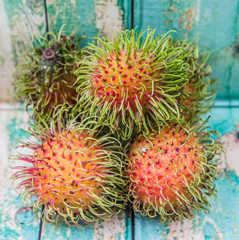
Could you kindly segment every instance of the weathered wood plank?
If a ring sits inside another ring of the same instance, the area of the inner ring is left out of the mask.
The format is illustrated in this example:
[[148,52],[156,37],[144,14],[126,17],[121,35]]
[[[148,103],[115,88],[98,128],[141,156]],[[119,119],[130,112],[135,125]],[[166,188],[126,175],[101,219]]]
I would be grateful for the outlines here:
[[130,222],[128,218],[127,220],[126,214],[123,212],[117,215],[114,215],[110,221],[101,221],[97,223],[91,227],[88,226],[84,229],[79,229],[72,227],[67,227],[60,224],[59,229],[55,226],[51,224],[43,224],[42,240],[48,240],[52,239],[63,240],[79,239],[90,240],[131,240],[131,231]]
[[179,240],[220,239],[226,239],[235,240],[239,238],[239,210],[239,164],[239,142],[238,138],[239,128],[239,108],[215,107],[212,112],[210,123],[214,128],[223,134],[221,139],[228,151],[227,158],[222,159],[219,165],[219,174],[217,182],[218,196],[215,202],[212,198],[210,202],[212,203],[211,213],[207,215],[203,213],[198,214],[192,221],[188,220],[167,224],[160,224],[160,218],[158,217],[149,221],[137,215],[136,222],[136,240],[142,240],[146,239],[155,240],[165,239],[172,240],[176,239]]
[[131,29],[133,25],[132,20],[132,6],[133,8],[131,1],[132,0],[118,0],[117,2],[122,12],[123,20],[123,29]]
[[9,160],[10,153],[16,152],[15,147],[17,144],[16,138],[21,139],[27,138],[21,129],[26,128],[27,114],[21,110],[16,110],[21,107],[15,105],[15,110],[12,105],[10,106],[0,104],[0,109],[6,109],[4,110],[0,110],[0,133],[1,131],[0,140],[0,239],[7,240],[38,240],[39,225],[39,221],[34,219],[31,209],[23,203],[21,199],[16,191],[12,185],[12,181],[8,178],[11,176],[12,172],[11,168],[14,164],[13,160]]
[[218,98],[222,99],[225,98],[229,99],[234,98],[238,98],[239,94],[239,83],[238,78],[239,70],[238,59],[239,53],[238,32],[239,26],[238,22],[239,6],[238,0],[231,0],[229,5],[227,0],[220,1],[214,0],[209,1],[205,0],[193,0],[189,1],[169,0],[163,0],[159,1],[151,0],[143,1],[139,0],[135,0],[134,22],[136,27],[146,29],[149,24],[151,28],[157,28],[159,33],[163,33],[173,29],[177,31],[176,37],[182,39],[187,39],[191,41],[196,41],[205,49],[211,52],[211,60],[213,68],[213,76],[219,79],[219,81],[223,90],[218,94]]
[[[122,30],[122,12],[120,8],[117,4],[117,0],[91,0],[87,1],[81,0],[64,0],[66,1],[58,0],[48,0],[47,4],[49,23],[49,29],[54,32],[58,31],[63,24],[65,24],[64,32],[67,34],[75,33],[78,37],[84,34],[91,38],[98,34],[107,36],[111,38],[113,33],[118,30]],[[86,39],[81,42],[83,42],[82,46],[91,41],[91,39]]]
[[0,68],[0,101],[12,101],[15,97],[15,93],[12,84],[13,79],[12,77],[12,73],[20,57],[24,56],[24,51],[31,47],[31,39],[33,34],[39,35],[45,33],[45,20],[44,11],[43,0],[33,0],[29,1],[21,0],[14,0],[10,1],[6,0],[1,0],[0,3]]

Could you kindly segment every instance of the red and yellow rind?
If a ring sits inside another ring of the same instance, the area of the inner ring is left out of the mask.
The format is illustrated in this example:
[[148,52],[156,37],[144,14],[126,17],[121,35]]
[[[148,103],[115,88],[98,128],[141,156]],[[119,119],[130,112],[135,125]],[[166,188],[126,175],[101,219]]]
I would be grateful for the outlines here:
[[155,72],[156,66],[152,66],[153,62],[153,58],[155,57],[152,53],[148,53],[148,57],[143,57],[143,51],[139,50],[134,52],[132,51],[129,58],[127,58],[128,52],[121,49],[121,52],[117,57],[114,52],[113,52],[107,56],[107,60],[103,61],[98,60],[95,66],[95,74],[94,72],[91,77],[92,93],[92,96],[95,92],[97,96],[101,101],[103,105],[106,102],[110,102],[112,108],[119,109],[122,104],[124,109],[130,109],[136,114],[138,108],[137,105],[143,107],[141,108],[147,109],[148,102],[151,102],[150,97],[153,93],[159,96],[159,94],[153,92],[152,85],[160,76],[160,71]]

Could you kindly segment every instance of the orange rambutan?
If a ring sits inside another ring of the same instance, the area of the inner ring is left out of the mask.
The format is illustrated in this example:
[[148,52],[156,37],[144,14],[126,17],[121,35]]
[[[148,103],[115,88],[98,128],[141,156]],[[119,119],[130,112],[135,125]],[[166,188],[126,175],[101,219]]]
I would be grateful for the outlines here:
[[162,221],[176,220],[185,218],[191,218],[193,215],[192,210],[207,210],[209,203],[207,196],[216,195],[216,187],[214,182],[217,172],[217,165],[213,160],[216,155],[220,155],[223,152],[221,143],[212,140],[210,135],[214,132],[203,130],[203,126],[198,126],[190,129],[172,125],[164,127],[160,133],[153,133],[147,136],[142,135],[136,138],[132,144],[128,152],[129,163],[128,170],[128,174],[130,183],[129,190],[129,196],[132,202],[133,209],[140,212],[143,216],[154,217],[158,213],[161,217]]
[[32,49],[27,52],[22,62],[17,66],[15,74],[15,83],[17,90],[17,94],[20,99],[25,101],[26,107],[31,106],[36,113],[40,112],[45,113],[52,114],[54,108],[58,108],[60,106],[65,105],[67,111],[69,112],[77,103],[76,81],[77,77],[74,72],[79,66],[79,62],[82,56],[82,52],[79,49],[79,43],[80,37],[77,41],[74,35],[66,36],[62,34],[62,28],[57,35],[48,32],[45,37],[41,37],[34,41]]
[[117,129],[119,128],[123,138],[127,139],[132,129],[143,130],[149,131],[152,121],[155,122],[179,118],[179,110],[176,97],[180,95],[183,87],[188,81],[188,75],[186,74],[187,64],[184,60],[187,54],[184,49],[180,47],[172,47],[173,38],[171,36],[161,35],[154,37],[155,30],[137,33],[133,30],[126,30],[121,32],[111,41],[105,37],[101,38],[97,38],[97,42],[90,45],[87,49],[88,56],[83,60],[81,65],[77,70],[79,84],[78,91],[80,95],[79,101],[91,115],[95,114],[99,116],[101,121],[106,121]]
[[120,212],[124,205],[125,196],[123,191],[125,184],[123,173],[123,164],[122,160],[124,153],[122,148],[118,141],[105,134],[98,136],[97,127],[89,128],[89,123],[84,122],[80,124],[70,123],[67,128],[60,128],[53,130],[45,129],[40,124],[41,132],[37,131],[32,133],[39,141],[39,143],[23,143],[24,146],[33,150],[33,154],[16,156],[16,159],[33,165],[27,167],[19,166],[14,168],[19,170],[13,175],[13,179],[20,181],[17,187],[20,191],[25,199],[36,198],[33,204],[33,210],[37,213],[44,206],[43,216],[46,221],[57,223],[62,220],[70,225],[80,226],[81,221],[88,223],[96,221],[100,218],[107,219],[114,213]]
[[189,81],[184,87],[182,93],[178,98],[179,104],[181,111],[181,117],[187,121],[191,118],[200,119],[203,115],[207,114],[209,110],[213,107],[216,94],[217,90],[217,83],[216,79],[209,78],[212,72],[211,66],[208,63],[209,53],[205,52],[201,52],[199,46],[195,43],[191,42],[179,41],[178,40],[173,43],[175,47],[182,46],[189,55],[183,60],[188,64],[189,70],[187,72]]

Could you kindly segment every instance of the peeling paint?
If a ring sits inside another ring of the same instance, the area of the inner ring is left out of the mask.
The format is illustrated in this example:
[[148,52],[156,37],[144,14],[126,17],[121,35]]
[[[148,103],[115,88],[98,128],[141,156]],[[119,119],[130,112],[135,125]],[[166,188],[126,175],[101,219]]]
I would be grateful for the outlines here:
[[[220,230],[215,221],[211,218],[207,216],[204,219],[202,226],[202,228],[209,227],[209,230],[209,231],[207,229],[204,230],[204,235],[206,239],[210,239],[210,238],[214,237],[212,238],[219,240],[223,240],[223,235],[220,231]],[[211,237],[209,234],[209,238],[207,237],[208,233],[210,231],[211,232],[213,233]],[[215,231],[215,232],[213,231],[214,229]]]
[[84,47],[87,43],[91,42],[93,37],[98,34],[98,30],[96,27],[96,19],[95,6],[98,0],[89,0],[87,1],[83,0],[48,0],[47,2],[48,10],[49,30],[56,33],[61,28],[64,23],[65,25],[63,30],[64,34],[75,34],[77,38],[85,34],[88,38],[82,39],[81,43],[81,47]]
[[10,31],[7,19],[7,15],[4,6],[4,2],[0,0],[0,21],[1,25],[0,30],[0,40],[1,44],[0,45],[0,85],[5,87],[0,87],[0,101],[4,101],[12,99],[13,94],[12,81],[12,73],[14,68],[14,64],[12,60],[12,48],[11,44]]
[[222,136],[221,140],[227,150],[226,157],[224,156],[221,160],[219,164],[219,172],[222,173],[226,170],[229,171],[235,171],[235,173],[239,178],[239,140],[237,134],[238,136],[239,126],[239,122],[237,125],[237,130],[234,131],[230,133],[226,134]]
[[[25,221],[29,216],[23,216],[21,223],[15,219],[17,213],[19,213],[19,208],[26,206],[21,200],[16,191],[12,185],[12,181],[9,179],[12,173],[12,162],[9,158],[12,150],[11,146],[15,145],[9,135],[14,133],[16,129],[19,131],[23,124],[21,124],[9,129],[7,128],[8,124],[12,119],[17,118],[19,122],[25,122],[27,118],[27,114],[23,111],[5,110],[0,110],[0,133],[1,131],[0,140],[0,204],[0,239],[15,240],[37,240],[37,234],[39,230],[39,221],[31,219],[30,225]],[[2,108],[0,104],[0,109]]]
[[97,17],[96,22],[96,26],[99,30],[102,35],[106,35],[111,40],[114,33],[122,30],[123,29],[122,24],[123,26],[123,14],[119,7],[117,5],[117,0],[100,0],[96,5],[95,10]]
[[175,5],[171,5],[170,7],[170,11],[175,12],[176,14],[177,10],[174,6]]
[[45,30],[45,25],[44,12],[43,3],[40,1],[33,1],[35,2],[24,0],[20,1],[16,1],[10,2],[5,1],[5,4],[8,9],[8,18],[9,24],[11,31],[11,40],[13,51],[15,64],[17,64],[19,60],[23,55],[25,51],[31,47],[31,43],[33,35],[41,35]]
[[12,85],[13,79],[12,74],[16,65],[24,54],[24,50],[31,48],[31,39],[34,34],[39,34],[42,30],[44,26],[44,12],[41,1],[33,1],[35,2],[24,0],[19,1],[15,0],[9,1],[3,0],[5,1],[0,1],[0,39],[1,43],[0,50],[0,60],[3,64],[0,65],[0,82],[3,87],[0,88],[0,100],[9,101],[15,100],[15,93],[14,89]]
[[200,10],[201,4],[201,0],[197,0],[197,5],[195,18],[196,22],[199,22],[200,16]]
[[196,13],[195,9],[191,8],[187,8],[185,12],[186,13],[182,13],[179,18],[179,24],[180,28],[182,28],[186,30],[191,31],[193,29],[194,25],[194,21],[196,17],[195,18],[196,14]]
[[214,220],[208,216],[205,216],[202,223],[199,216],[196,216],[193,220],[189,220],[187,219],[183,221],[170,223],[168,227],[169,229],[169,233],[167,236],[167,240],[184,239],[182,240],[192,239],[197,240],[204,239],[208,239],[204,237],[207,235],[207,231],[206,227],[209,225],[211,232],[214,228],[215,234],[213,235],[213,239],[222,240],[223,240],[223,234],[221,233],[219,228]]
[[[168,225],[169,231],[167,238],[168,240],[183,239],[185,240],[190,239],[196,239],[194,240],[204,239],[203,232],[199,222],[198,216],[196,216],[193,221],[187,219],[183,221],[173,222]],[[194,228],[195,225],[197,225],[197,228]]]
[[111,221],[101,221],[99,222],[95,225],[94,238],[92,239],[97,240],[121,240],[125,240],[125,232],[126,228],[125,223],[125,214],[126,213],[122,212],[120,214],[112,216],[113,217],[109,220]]

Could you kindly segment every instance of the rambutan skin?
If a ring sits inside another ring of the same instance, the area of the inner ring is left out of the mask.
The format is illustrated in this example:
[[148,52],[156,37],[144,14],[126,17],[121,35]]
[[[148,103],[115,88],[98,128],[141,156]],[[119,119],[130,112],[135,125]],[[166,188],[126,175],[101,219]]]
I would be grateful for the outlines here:
[[17,67],[14,75],[15,77],[15,83],[18,98],[25,101],[26,107],[33,106],[35,112],[39,113],[40,112],[51,114],[53,109],[64,104],[68,111],[74,107],[77,103],[77,94],[75,84],[77,77],[74,73],[74,70],[79,67],[79,62],[82,56],[82,53],[79,49],[79,39],[77,40],[73,35],[69,36],[63,35],[61,30],[57,35],[48,33],[45,37],[40,37],[39,39],[35,39],[32,49],[27,52],[24,58]]
[[43,124],[40,125],[41,133],[37,132],[31,132],[39,141],[36,143],[23,143],[23,146],[33,150],[33,154],[16,156],[15,158],[24,162],[32,163],[32,167],[16,166],[17,172],[11,177],[19,183],[17,187],[26,201],[36,196],[36,199],[33,204],[33,208],[36,213],[44,206],[44,220],[57,224],[63,220],[67,224],[80,227],[82,222],[89,223],[94,222],[101,218],[108,219],[112,214],[117,213],[124,208],[126,193],[124,193],[125,185],[125,177],[123,173],[124,164],[122,160],[124,157],[124,151],[119,142],[115,139],[105,134],[99,135],[97,124],[92,128],[87,127],[88,123],[81,124],[69,123],[67,129],[58,128],[49,132],[47,128],[43,131]]
[[[148,54],[148,59],[143,57],[143,51],[140,50],[130,53],[130,57],[128,57],[128,52],[121,50],[117,57],[114,52],[108,54],[107,64],[103,61],[98,60],[95,69],[96,73],[92,74],[91,79],[92,88],[91,95],[93,95],[96,90],[97,97],[111,103],[111,107],[120,108],[126,107],[133,112],[137,112],[137,105],[145,106],[150,99],[152,91],[152,83],[149,79],[149,77],[156,78],[160,78],[160,72],[154,70],[160,66],[151,67],[153,58],[156,57],[152,54]],[[108,86],[106,85],[108,82]]]
[[124,136],[129,132],[133,125],[136,130],[149,132],[150,124],[151,121],[156,122],[179,118],[179,111],[176,97],[180,95],[183,87],[188,81],[188,75],[186,71],[188,68],[187,63],[183,61],[186,57],[184,48],[172,46],[172,36],[162,35],[154,36],[155,30],[137,33],[133,29],[120,32],[112,41],[106,38],[97,38],[97,42],[92,44],[85,50],[87,57],[83,60],[81,65],[76,71],[80,83],[78,89],[80,96],[79,101],[90,114],[97,114],[101,119],[101,121],[106,121],[117,129],[120,125]]
[[165,126],[160,133],[153,133],[147,136],[138,136],[133,142],[128,151],[128,158],[130,163],[127,169],[129,180],[129,198],[135,211],[139,211],[142,215],[150,218],[159,214],[162,221],[181,220],[185,218],[193,218],[193,210],[201,210],[208,211],[209,202],[207,196],[216,195],[216,187],[214,182],[217,174],[217,166],[214,160],[215,157],[219,157],[224,152],[222,144],[211,139],[212,131],[207,131],[204,127],[199,125],[192,128],[184,128],[174,125],[170,125],[169,127]]
[[216,79],[211,78],[212,69],[209,63],[209,53],[205,51],[204,52],[200,51],[200,48],[197,43],[175,40],[173,45],[176,47],[180,46],[184,48],[190,54],[183,60],[188,63],[189,71],[187,72],[189,81],[184,87],[182,93],[178,98],[181,113],[181,117],[188,121],[192,117],[199,120],[204,115],[206,115],[213,106],[217,91],[217,86],[218,84]]

